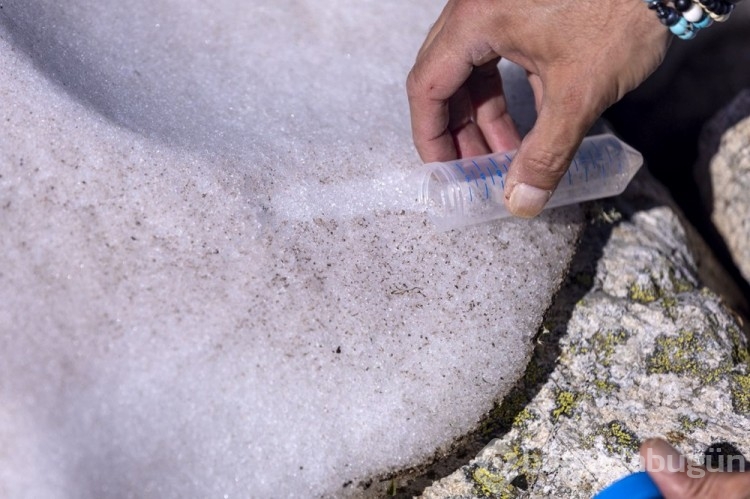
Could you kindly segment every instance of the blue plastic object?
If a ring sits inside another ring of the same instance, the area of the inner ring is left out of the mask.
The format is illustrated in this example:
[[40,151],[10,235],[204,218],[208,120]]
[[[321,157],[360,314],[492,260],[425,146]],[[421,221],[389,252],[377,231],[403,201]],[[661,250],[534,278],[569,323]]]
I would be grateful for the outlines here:
[[597,495],[592,499],[663,499],[663,497],[654,483],[646,472],[638,472],[627,476],[615,482]]

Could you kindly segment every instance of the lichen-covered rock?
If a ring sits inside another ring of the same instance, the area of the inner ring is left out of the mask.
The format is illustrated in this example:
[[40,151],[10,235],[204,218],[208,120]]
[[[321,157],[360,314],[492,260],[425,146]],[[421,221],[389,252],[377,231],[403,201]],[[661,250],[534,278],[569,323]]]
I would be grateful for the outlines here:
[[424,498],[523,497],[588,498],[619,477],[639,468],[638,446],[645,437],[662,436],[690,456],[699,458],[710,445],[725,441],[746,452],[750,450],[750,370],[747,340],[738,322],[719,297],[700,284],[687,232],[662,192],[647,175],[639,176],[625,198],[593,208],[597,214],[586,232],[566,286],[550,310],[535,353],[520,385],[487,419],[507,431],[489,444],[468,464],[424,491]]
[[746,280],[750,281],[750,200],[748,193],[750,189],[750,88],[739,94],[734,101],[714,117],[705,127],[701,139],[701,158],[697,164],[696,175],[700,186],[704,205],[711,213],[711,219],[724,240],[737,266]]

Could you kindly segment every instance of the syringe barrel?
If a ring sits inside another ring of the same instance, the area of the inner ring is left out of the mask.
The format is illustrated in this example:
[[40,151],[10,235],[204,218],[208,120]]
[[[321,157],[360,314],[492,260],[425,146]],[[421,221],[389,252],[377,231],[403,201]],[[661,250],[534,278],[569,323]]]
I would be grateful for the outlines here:
[[[419,202],[425,206],[429,218],[439,230],[448,230],[511,216],[504,204],[505,183],[515,151],[511,151],[441,163],[432,163],[424,165],[416,172]],[[613,196],[622,193],[643,162],[641,154],[611,134],[585,137],[568,170],[562,178],[546,207],[553,208],[590,200]]]

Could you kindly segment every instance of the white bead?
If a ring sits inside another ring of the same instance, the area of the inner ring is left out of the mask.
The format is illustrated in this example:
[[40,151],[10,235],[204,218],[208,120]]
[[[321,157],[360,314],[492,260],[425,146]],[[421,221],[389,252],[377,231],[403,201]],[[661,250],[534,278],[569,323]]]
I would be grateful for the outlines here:
[[693,3],[691,7],[686,11],[682,13],[683,17],[689,22],[694,23],[700,21],[704,14],[704,10],[697,3]]

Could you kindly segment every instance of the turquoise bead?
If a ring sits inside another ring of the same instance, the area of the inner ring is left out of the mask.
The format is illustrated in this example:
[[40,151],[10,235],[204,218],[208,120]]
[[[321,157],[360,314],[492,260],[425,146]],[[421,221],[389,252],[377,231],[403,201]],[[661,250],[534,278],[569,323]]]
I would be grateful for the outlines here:
[[703,18],[699,21],[695,23],[693,23],[693,26],[699,29],[703,29],[709,27],[712,23],[713,25],[713,19],[712,21],[711,17],[706,14],[704,14]]
[[680,37],[690,30],[690,26],[687,20],[682,17],[681,16],[676,24],[669,26],[670,31],[674,34]]
[[680,39],[685,40],[689,40],[695,38],[697,32],[693,30],[689,30],[684,33],[680,35],[677,35]]

